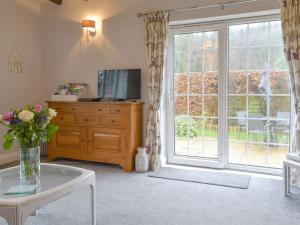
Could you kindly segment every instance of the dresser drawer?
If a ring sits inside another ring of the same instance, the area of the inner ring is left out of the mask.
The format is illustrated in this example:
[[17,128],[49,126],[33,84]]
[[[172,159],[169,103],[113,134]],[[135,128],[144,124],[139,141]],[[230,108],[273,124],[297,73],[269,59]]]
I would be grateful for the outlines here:
[[126,128],[128,123],[129,119],[128,117],[112,116],[106,116],[101,118],[101,127],[114,128]]
[[109,107],[101,106],[103,107],[88,107],[88,112],[94,114],[109,114]]
[[58,114],[59,112],[59,114],[64,111],[64,105],[56,104],[52,104],[48,106],[50,107],[48,108],[51,108],[57,111]]
[[110,113],[113,114],[128,115],[129,113],[129,106],[125,105],[119,105],[115,106],[110,106]]
[[64,108],[64,111],[70,113],[80,112],[81,111],[81,107],[83,106],[70,105],[66,105]]
[[100,117],[96,116],[86,115],[79,115],[75,117],[76,124],[84,125],[99,126],[100,126]]
[[74,116],[72,115],[64,115],[58,114],[54,119],[54,123],[61,124],[73,124],[74,122]]

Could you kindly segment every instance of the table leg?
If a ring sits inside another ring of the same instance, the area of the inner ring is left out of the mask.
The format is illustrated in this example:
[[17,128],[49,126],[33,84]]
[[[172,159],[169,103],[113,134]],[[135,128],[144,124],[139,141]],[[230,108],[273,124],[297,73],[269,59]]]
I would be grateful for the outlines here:
[[91,223],[92,225],[96,225],[96,209],[95,196],[96,198],[95,193],[95,184],[91,184],[90,186],[91,190]]
[[287,185],[287,179],[288,181],[287,176],[287,167],[285,164],[283,167],[284,172],[283,170],[284,174],[284,190],[285,196],[288,196]]
[[15,207],[1,207],[0,205],[0,213],[1,217],[2,217],[7,221],[8,225],[18,225],[17,210],[17,208]]

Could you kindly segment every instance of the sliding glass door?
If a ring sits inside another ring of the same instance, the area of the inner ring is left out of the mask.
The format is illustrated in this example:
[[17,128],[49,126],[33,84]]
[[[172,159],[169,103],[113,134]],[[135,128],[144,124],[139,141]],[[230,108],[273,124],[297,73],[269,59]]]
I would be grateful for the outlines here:
[[228,47],[229,51],[228,104],[228,131],[229,135],[228,158],[228,163],[255,166],[281,168],[283,160],[289,149],[290,113],[290,93],[287,66],[284,56],[281,35],[280,21],[263,21],[265,22],[247,23],[229,26],[229,38]]
[[173,98],[172,107],[172,117],[171,121],[174,125],[174,136],[171,137],[174,148],[174,152],[172,152],[173,159],[179,158],[189,163],[196,163],[196,165],[207,165],[208,162],[217,166],[220,162],[219,147],[219,76],[220,55],[219,53],[220,37],[220,32],[217,28],[211,27],[208,28],[203,27],[199,28],[194,28],[186,30],[179,30],[172,35],[172,73],[170,79],[170,84],[172,84],[172,92]]
[[281,168],[282,161],[289,150],[290,122],[290,92],[287,68],[282,46],[280,20],[263,18],[251,21],[236,21],[224,22],[216,25],[192,26],[171,29],[169,39],[168,62],[168,79],[167,83],[168,99],[168,153],[168,162],[173,163],[214,167],[234,167],[239,166],[246,168],[250,166],[264,168]]

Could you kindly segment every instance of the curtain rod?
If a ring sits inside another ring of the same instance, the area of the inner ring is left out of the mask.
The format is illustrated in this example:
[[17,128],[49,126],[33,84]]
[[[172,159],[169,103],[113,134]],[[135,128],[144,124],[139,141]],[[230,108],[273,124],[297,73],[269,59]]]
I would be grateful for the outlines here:
[[[221,3],[217,4],[210,5],[204,6],[195,6],[187,8],[183,8],[170,10],[162,10],[160,11],[170,12],[168,13],[177,12],[188,11],[202,9],[218,7],[221,7],[222,11],[223,10],[225,6],[237,4],[247,3],[256,2],[260,0],[243,0],[241,1],[235,1],[225,2],[221,1]],[[140,17],[148,15],[150,13],[142,13],[138,12],[137,15],[137,17]]]

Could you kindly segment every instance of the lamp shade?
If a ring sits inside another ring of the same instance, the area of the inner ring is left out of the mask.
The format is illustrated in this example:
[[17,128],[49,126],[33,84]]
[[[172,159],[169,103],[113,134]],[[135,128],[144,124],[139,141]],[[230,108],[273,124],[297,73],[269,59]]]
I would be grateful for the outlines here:
[[82,27],[83,28],[91,28],[95,29],[96,27],[96,22],[93,20],[83,20],[81,21]]

